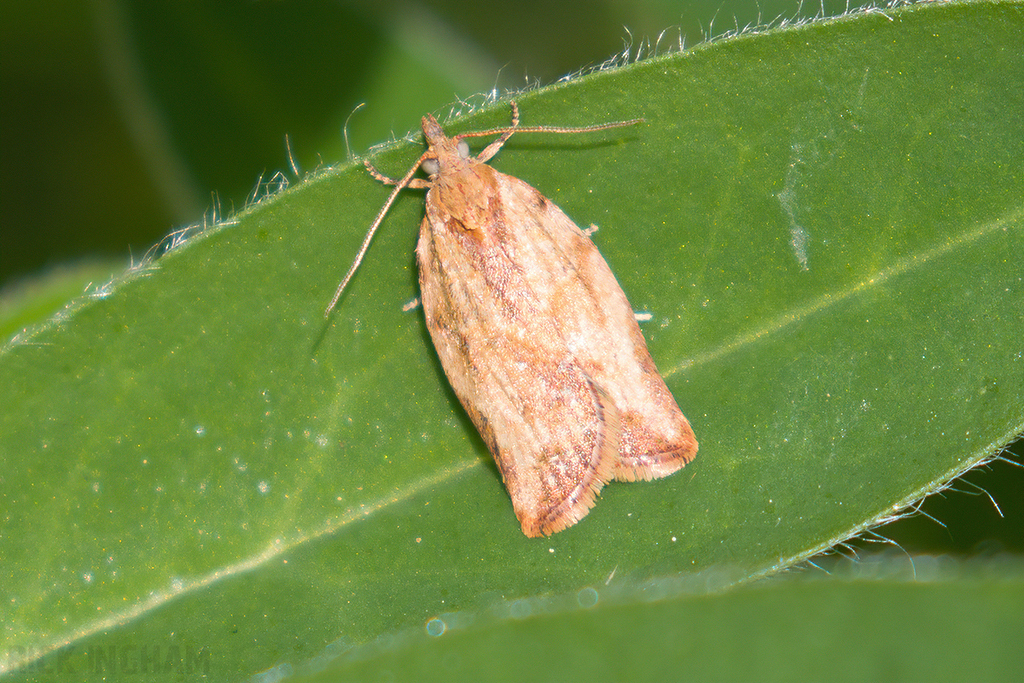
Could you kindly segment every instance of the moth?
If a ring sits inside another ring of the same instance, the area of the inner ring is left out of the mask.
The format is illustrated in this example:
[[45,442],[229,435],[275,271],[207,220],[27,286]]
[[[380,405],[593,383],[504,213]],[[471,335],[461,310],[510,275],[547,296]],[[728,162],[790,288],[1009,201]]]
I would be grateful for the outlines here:
[[[361,261],[377,228],[402,188],[426,188],[426,209],[416,250],[422,303],[428,329],[447,377],[498,466],[524,534],[531,538],[564,530],[587,515],[603,486],[610,481],[652,480],[672,474],[694,459],[698,446],[693,431],[656,368],[626,296],[590,238],[551,201],[524,181],[498,172],[486,164],[515,132],[581,133],[640,123],[634,120],[577,128],[519,126],[519,109],[513,101],[511,127],[447,136],[432,115],[423,116],[422,127],[428,148],[401,179],[392,179],[366,163],[369,173],[378,181],[395,187],[371,226],[354,262],[324,314],[329,315]],[[500,135],[474,158],[465,138]],[[413,178],[420,167],[428,178]]]

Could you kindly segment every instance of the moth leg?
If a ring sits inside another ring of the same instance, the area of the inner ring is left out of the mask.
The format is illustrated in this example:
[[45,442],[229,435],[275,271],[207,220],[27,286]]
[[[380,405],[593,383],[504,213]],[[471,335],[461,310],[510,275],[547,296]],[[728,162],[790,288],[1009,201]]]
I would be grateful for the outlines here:
[[501,148],[516,131],[519,125],[519,110],[516,101],[510,102],[512,110],[512,121],[511,126],[503,131],[501,136],[496,140],[487,145],[481,153],[476,157],[478,161],[485,162],[494,157]]
[[[393,186],[401,185],[403,181],[399,179],[395,179],[382,173],[367,160],[364,160],[364,165],[371,176],[376,180],[386,185]],[[404,186],[416,189],[422,189],[430,187],[430,180],[419,178],[413,178],[407,182]]]
[[364,160],[364,165],[372,177],[383,184],[393,186],[399,184],[400,181],[386,175],[381,172],[367,160]]

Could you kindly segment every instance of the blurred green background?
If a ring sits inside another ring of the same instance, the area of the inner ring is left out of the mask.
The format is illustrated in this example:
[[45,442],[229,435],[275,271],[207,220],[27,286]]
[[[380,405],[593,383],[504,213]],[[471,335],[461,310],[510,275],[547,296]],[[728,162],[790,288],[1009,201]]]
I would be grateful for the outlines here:
[[[279,172],[294,180],[285,135],[300,173],[347,158],[342,128],[357,104],[367,104],[350,118],[349,135],[352,153],[413,129],[424,111],[445,112],[454,100],[482,101],[478,94],[551,83],[563,76],[608,61],[669,50],[750,25],[841,13],[856,4],[828,1],[801,6],[796,0],[578,0],[564,3],[528,0],[502,5],[461,0],[346,2],[224,0],[181,3],[162,0],[8,3],[0,26],[2,134],[0,197],[0,309],[55,279],[54,304],[117,272],[176,227],[230,214]],[[1024,468],[997,461],[922,504],[923,514],[888,525],[881,533],[912,553],[990,554],[999,551],[1024,552]],[[1018,441],[1009,457],[1021,461],[1024,442]]]

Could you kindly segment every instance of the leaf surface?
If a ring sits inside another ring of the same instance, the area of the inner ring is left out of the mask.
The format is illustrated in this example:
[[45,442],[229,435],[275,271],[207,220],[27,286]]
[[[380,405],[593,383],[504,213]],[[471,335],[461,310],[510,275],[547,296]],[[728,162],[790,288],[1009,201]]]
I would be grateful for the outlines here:
[[[337,311],[324,322],[323,309],[387,192],[359,167],[341,164],[250,207],[229,224],[207,231],[2,348],[0,362],[6,409],[0,419],[3,669],[29,663],[67,643],[85,671],[90,654],[154,643],[209,652],[218,677],[234,679],[288,662],[301,662],[424,624],[440,613],[482,609],[514,598],[571,593],[610,579],[628,586],[723,566],[737,582],[785,568],[878,522],[996,452],[1024,426],[1024,288],[1019,254],[1024,253],[1024,14],[1021,3],[979,2],[881,12],[725,40],[522,95],[523,125],[581,125],[643,116],[645,125],[585,136],[515,136],[491,164],[534,185],[581,225],[598,224],[594,238],[637,310],[652,315],[642,326],[652,354],[701,442],[699,457],[681,473],[658,482],[610,485],[585,521],[547,540],[523,538],[494,465],[444,379],[418,310],[402,310],[417,294],[413,247],[423,199],[412,190],[399,199]],[[378,168],[399,176],[422,148],[402,143],[373,154]],[[504,124],[509,110],[501,103],[451,123],[449,133]],[[975,46],[968,60],[956,45]]]

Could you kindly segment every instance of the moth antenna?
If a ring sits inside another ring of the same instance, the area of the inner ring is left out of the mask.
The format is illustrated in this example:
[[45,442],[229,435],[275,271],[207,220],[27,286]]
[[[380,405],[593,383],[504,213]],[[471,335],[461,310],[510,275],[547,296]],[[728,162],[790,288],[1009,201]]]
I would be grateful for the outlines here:
[[599,131],[607,129],[635,125],[645,122],[643,118],[599,124],[581,127],[538,126],[524,127],[519,127],[519,110],[516,102],[512,101],[512,125],[508,127],[496,128],[483,131],[473,131],[456,135],[454,139],[462,139],[472,137],[482,137],[499,134],[500,138],[490,143],[477,157],[478,161],[485,162],[493,157],[514,133],[518,132],[523,133],[544,132],[551,133],[583,133]]
[[[512,100],[512,126],[459,134],[452,138],[458,140],[470,137],[482,137],[499,134],[499,138],[491,143],[476,157],[478,161],[485,162],[494,156],[515,132],[582,133],[598,131],[613,128],[635,125],[645,120],[641,118],[581,127],[565,127],[545,126],[519,127],[519,109],[516,102]],[[366,161],[365,165],[372,177],[385,184],[394,185],[394,189],[373,222],[350,268],[338,287],[334,296],[324,313],[325,319],[330,315],[364,257],[375,233],[400,191],[412,183],[412,187],[427,187],[426,183],[419,185],[412,179],[420,165],[431,153],[428,149],[399,181],[383,174]]]
[[629,120],[619,121],[580,127],[535,126],[510,128],[498,128],[485,131],[477,131],[458,134],[456,138],[479,137],[516,132],[523,133],[545,132],[552,133],[582,133],[599,131],[607,129],[635,125],[645,122],[643,117]]
[[399,192],[409,184],[420,165],[428,155],[429,151],[423,154],[411,167],[402,179],[396,181],[394,189],[372,223],[356,256],[346,275],[339,285],[333,298],[323,314],[326,319],[333,310],[368,250],[370,243],[376,231],[382,222],[385,215],[398,196]]

